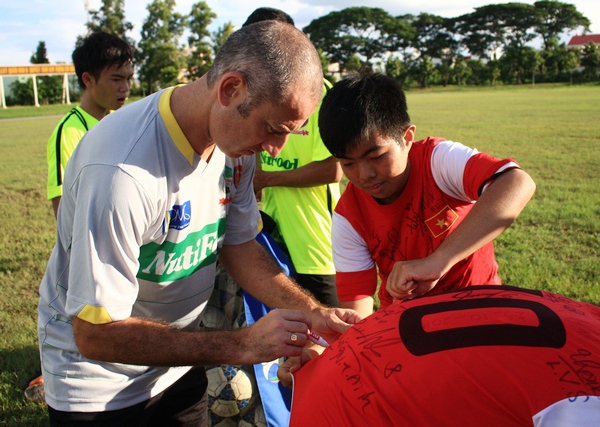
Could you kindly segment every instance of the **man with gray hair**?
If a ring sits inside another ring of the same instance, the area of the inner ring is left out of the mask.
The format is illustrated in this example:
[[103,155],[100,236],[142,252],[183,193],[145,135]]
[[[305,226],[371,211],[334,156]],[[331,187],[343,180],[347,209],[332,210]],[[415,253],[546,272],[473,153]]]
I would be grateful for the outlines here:
[[[217,363],[252,364],[287,356],[299,356],[311,330],[331,341],[360,319],[352,310],[325,308],[289,280],[254,239],[258,229],[259,215],[253,192],[254,154],[263,150],[276,157],[291,133],[300,127],[318,106],[322,90],[321,64],[312,43],[295,27],[275,22],[265,22],[236,31],[223,45],[209,74],[187,85],[166,89],[111,114],[84,136],[67,165],[58,220],[57,240],[40,287],[38,327],[42,366],[51,425],[186,425],[205,425],[207,380],[203,370],[191,367]],[[196,329],[213,287],[216,258],[244,289],[276,309],[249,328],[210,332]]]

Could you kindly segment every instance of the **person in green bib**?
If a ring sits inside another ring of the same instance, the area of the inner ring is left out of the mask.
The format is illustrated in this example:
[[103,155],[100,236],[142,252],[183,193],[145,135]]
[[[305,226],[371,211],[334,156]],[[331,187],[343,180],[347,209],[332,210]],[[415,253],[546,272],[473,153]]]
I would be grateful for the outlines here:
[[[260,165],[255,172],[254,185],[255,191],[261,193],[262,210],[276,221],[279,236],[275,235],[278,242],[288,252],[296,273],[296,281],[305,289],[309,291],[322,303],[332,307],[338,307],[339,303],[335,285],[335,269],[332,256],[331,235],[332,214],[340,195],[339,182],[342,177],[342,171],[336,158],[332,156],[323,143],[318,128],[318,118],[319,108],[304,125],[290,136],[288,142],[275,159],[265,152],[260,152]],[[293,19],[286,13],[275,8],[262,7],[255,10],[247,19],[243,26],[266,20],[274,20],[294,25]],[[324,93],[332,86],[324,79]]]
[[119,37],[103,32],[96,32],[78,42],[72,56],[79,84],[83,92],[80,103],[62,118],[54,130],[48,141],[47,150],[48,171],[47,198],[51,201],[56,216],[62,192],[62,184],[67,163],[77,145],[85,133],[99,122],[107,114],[122,107],[127,100],[133,76],[133,52],[128,43]]

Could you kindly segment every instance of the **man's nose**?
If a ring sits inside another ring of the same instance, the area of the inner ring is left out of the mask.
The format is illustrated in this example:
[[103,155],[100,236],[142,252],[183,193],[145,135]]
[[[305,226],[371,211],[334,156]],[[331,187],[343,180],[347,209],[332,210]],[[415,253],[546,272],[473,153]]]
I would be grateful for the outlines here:
[[289,133],[285,135],[279,136],[277,135],[270,138],[262,143],[261,144],[262,149],[268,153],[272,157],[277,157],[287,142],[289,137]]

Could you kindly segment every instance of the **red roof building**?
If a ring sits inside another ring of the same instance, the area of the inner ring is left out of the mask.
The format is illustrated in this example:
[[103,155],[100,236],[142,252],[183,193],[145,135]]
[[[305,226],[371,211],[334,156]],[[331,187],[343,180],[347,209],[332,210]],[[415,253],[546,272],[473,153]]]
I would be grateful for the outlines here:
[[591,35],[573,36],[566,47],[568,48],[575,49],[575,48],[579,49],[591,42],[595,43],[596,45],[600,45],[600,34],[589,34]]

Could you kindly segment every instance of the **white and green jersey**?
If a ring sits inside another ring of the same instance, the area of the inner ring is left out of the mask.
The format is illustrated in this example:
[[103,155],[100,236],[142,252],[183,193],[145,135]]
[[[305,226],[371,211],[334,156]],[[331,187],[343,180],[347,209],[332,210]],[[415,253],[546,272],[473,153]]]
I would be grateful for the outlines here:
[[118,409],[134,405],[164,391],[190,368],[160,368],[96,362],[81,356],[75,343],[70,318],[75,316],[92,323],[101,324],[133,317],[160,319],[180,328],[195,327],[214,286],[215,262],[223,244],[242,244],[255,238],[259,216],[253,190],[254,158],[229,159],[216,147],[208,164],[195,153],[174,118],[169,106],[172,88],[132,104],[106,117],[82,139],[67,166],[58,218],[57,239],[41,284],[38,328],[47,403],[57,410],[90,412]]

